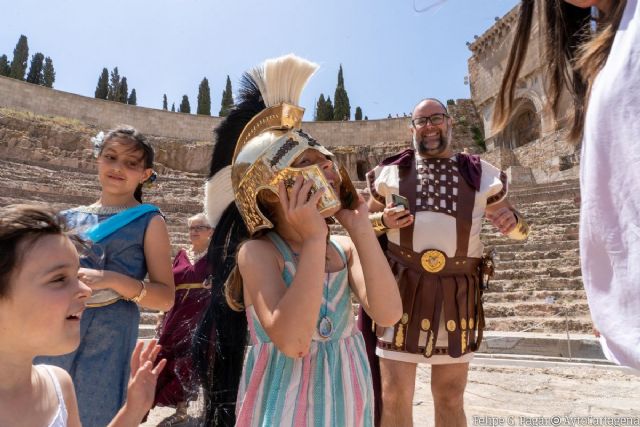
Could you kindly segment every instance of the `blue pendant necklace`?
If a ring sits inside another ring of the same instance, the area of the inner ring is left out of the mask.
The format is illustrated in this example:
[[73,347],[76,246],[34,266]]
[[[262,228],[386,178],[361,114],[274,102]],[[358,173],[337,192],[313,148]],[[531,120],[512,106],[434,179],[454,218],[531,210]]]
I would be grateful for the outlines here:
[[[329,338],[333,332],[333,323],[331,319],[327,314],[328,308],[328,301],[329,297],[328,292],[330,277],[330,272],[326,271],[326,279],[323,284],[323,300],[320,315],[320,320],[317,326],[317,329],[319,336],[325,339]],[[285,241],[295,260],[296,269],[299,261],[299,254],[293,251],[290,245]],[[325,261],[325,270],[328,270],[328,256]]]
[[328,291],[330,279],[330,274],[331,273],[327,272],[327,277],[325,282],[323,285],[323,292],[324,294],[323,303],[320,316],[322,316],[317,329],[319,334],[322,338],[328,338],[332,335],[333,331],[333,324],[330,318],[327,314],[328,299],[329,299]]

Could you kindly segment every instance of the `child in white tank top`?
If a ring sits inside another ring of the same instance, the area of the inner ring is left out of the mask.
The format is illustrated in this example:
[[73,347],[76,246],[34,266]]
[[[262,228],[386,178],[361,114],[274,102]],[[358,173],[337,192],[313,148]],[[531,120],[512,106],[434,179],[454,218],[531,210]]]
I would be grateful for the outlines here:
[[[63,219],[46,207],[34,205],[12,205],[0,209],[0,327],[0,372],[4,373],[0,387],[0,426],[43,427],[80,427],[77,401],[72,381],[68,373],[60,368],[47,365],[32,365],[35,356],[48,355],[55,356],[69,353],[77,348],[80,340],[80,320],[86,300],[91,293],[90,288],[78,280],[79,259],[74,236],[67,234]],[[154,366],[154,361],[160,348],[153,340],[145,349],[141,342],[136,346],[132,358],[127,402],[108,426],[138,426],[153,402],[156,379],[167,361],[163,360]]]

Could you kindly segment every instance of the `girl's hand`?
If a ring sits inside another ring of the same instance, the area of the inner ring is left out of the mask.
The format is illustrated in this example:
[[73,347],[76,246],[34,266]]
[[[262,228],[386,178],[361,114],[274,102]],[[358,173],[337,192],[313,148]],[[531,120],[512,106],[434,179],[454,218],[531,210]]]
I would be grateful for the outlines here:
[[297,176],[289,195],[286,189],[284,182],[279,182],[279,198],[286,222],[305,240],[308,239],[318,238],[325,239],[328,231],[326,223],[324,219],[318,210],[317,205],[324,191],[324,188],[310,196],[308,196],[313,184],[313,180],[306,180],[301,176]]
[[154,366],[155,360],[161,348],[154,338],[143,350],[144,342],[138,342],[131,357],[131,372],[127,392],[127,400],[125,405],[127,410],[141,414],[140,419],[149,411],[154,401],[156,384],[159,375],[167,363],[166,359],[163,359]]
[[369,212],[367,204],[362,195],[358,195],[358,205],[355,210],[347,209],[342,209],[335,214],[335,217],[346,230],[351,234],[354,232],[361,230],[372,230],[371,224],[368,216]]
[[87,268],[80,268],[78,274],[78,279],[84,283],[88,286],[93,290],[97,290],[111,288],[110,281],[112,278],[111,272],[103,270],[99,270]]

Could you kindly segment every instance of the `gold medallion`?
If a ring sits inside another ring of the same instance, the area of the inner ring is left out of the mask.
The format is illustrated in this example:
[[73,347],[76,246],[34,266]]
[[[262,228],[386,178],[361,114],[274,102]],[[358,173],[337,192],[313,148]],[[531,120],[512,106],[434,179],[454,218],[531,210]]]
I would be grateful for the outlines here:
[[456,322],[453,320],[449,320],[446,325],[447,330],[450,332],[451,332],[455,331],[456,327]]
[[407,324],[409,319],[408,313],[403,313],[401,320],[402,325],[403,324]]
[[429,330],[431,325],[429,319],[426,319],[426,318],[421,321],[421,327],[423,331],[425,331]]
[[440,271],[445,267],[446,261],[445,255],[441,251],[435,250],[428,250],[422,255],[421,260],[421,264],[425,271],[432,273],[436,273]]
[[460,321],[460,328],[463,330],[467,329],[467,323],[465,318],[461,318]]
[[469,318],[469,329],[474,329],[474,324],[475,326],[474,320],[473,318]]

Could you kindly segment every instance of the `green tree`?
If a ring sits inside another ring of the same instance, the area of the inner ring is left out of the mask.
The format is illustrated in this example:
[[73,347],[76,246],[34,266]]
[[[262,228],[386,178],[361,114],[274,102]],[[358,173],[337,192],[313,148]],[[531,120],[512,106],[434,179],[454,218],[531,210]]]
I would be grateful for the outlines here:
[[175,107],[175,103],[172,103],[171,112],[175,112],[176,111]]
[[116,101],[122,103],[127,103],[128,95],[128,88],[127,79],[126,77],[122,77],[120,84],[117,91],[116,92]]
[[338,76],[338,81],[334,96],[333,119],[338,121],[350,119],[350,107],[349,98],[344,85],[343,70],[341,64],[340,66]]
[[325,108],[326,120],[333,120],[334,116],[334,106],[332,102],[330,97],[327,97],[326,103],[325,104]]
[[362,120],[363,115],[362,113],[362,109],[358,106],[357,108],[356,106],[355,116],[356,117],[354,117],[356,121]]
[[163,96],[163,110],[168,110],[168,106],[167,97],[165,93]]
[[52,88],[55,81],[55,72],[52,60],[50,57],[46,57],[44,66],[43,71],[43,82],[42,84],[46,87]]
[[222,94],[221,108],[219,114],[222,117],[226,117],[229,113],[232,108],[234,103],[233,98],[231,81],[228,75],[227,76],[225,88]]
[[191,111],[189,100],[187,95],[183,95],[181,105],[180,103],[179,109],[178,111],[182,113],[190,113]]
[[135,88],[133,88],[127,100],[127,104],[132,105],[137,105],[137,97]]
[[9,76],[10,72],[10,65],[8,61],[8,58],[6,54],[3,54],[0,58],[0,76]]
[[365,121],[368,121],[368,116],[365,115],[364,118]]
[[211,104],[210,89],[207,77],[204,77],[199,86],[197,101],[197,114],[211,116]]
[[28,55],[28,47],[27,36],[21,35],[19,39],[13,52],[13,58],[11,62],[9,78],[10,77],[20,80],[24,80],[27,65]]
[[32,57],[29,69],[26,80],[27,82],[40,85],[43,84],[43,76],[44,54],[38,52],[32,56]]
[[119,91],[121,79],[119,74],[118,67],[115,67],[110,74],[110,80],[108,92],[107,99],[112,101],[116,101]]
[[318,121],[322,121],[326,120],[326,101],[323,93],[322,92],[316,104],[315,113],[315,120]]
[[109,94],[109,73],[107,68],[103,68],[102,72],[99,78],[95,91],[95,98],[102,99],[107,99]]

